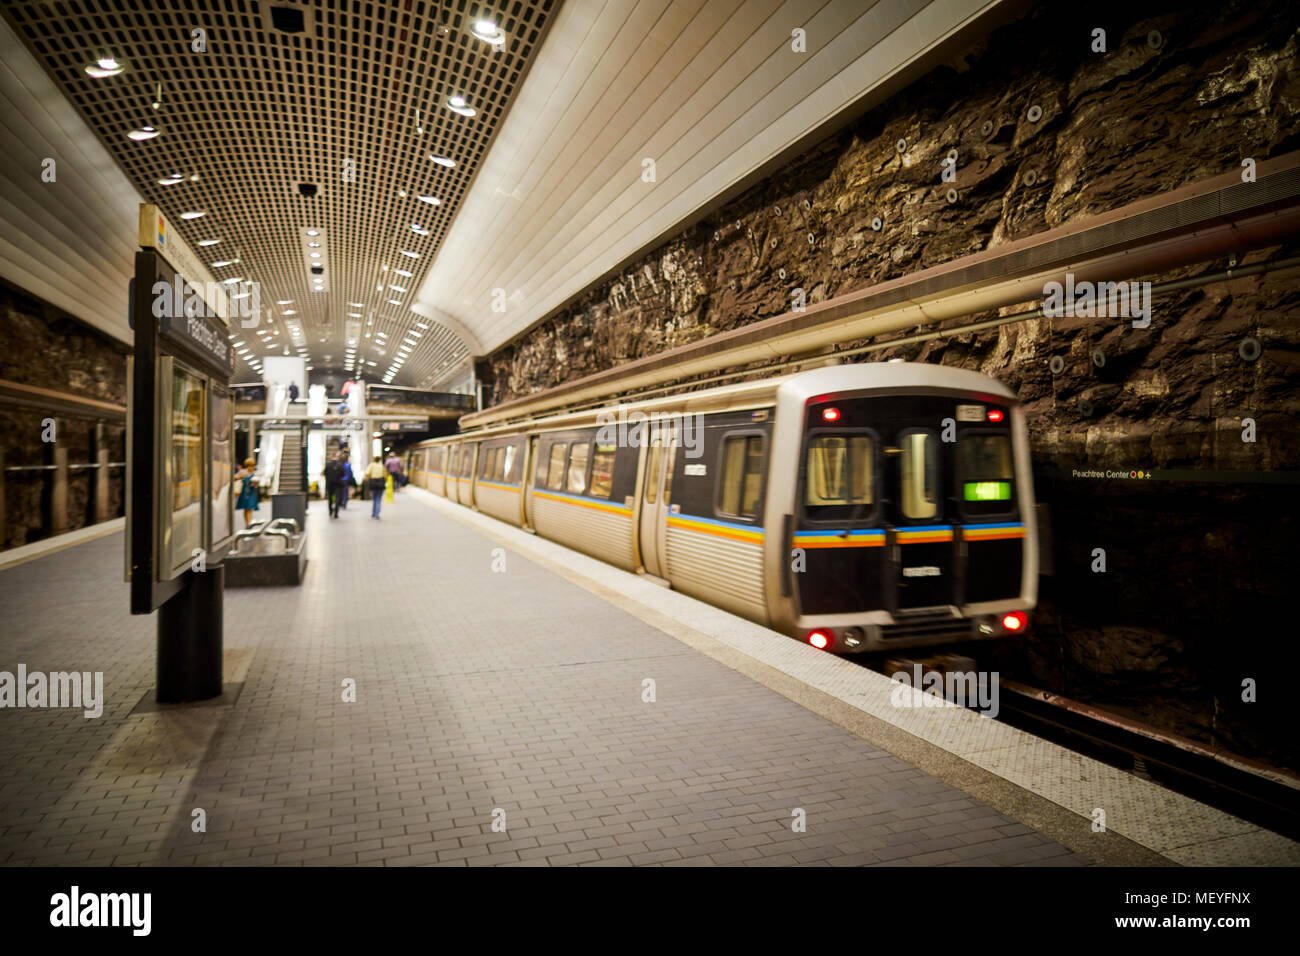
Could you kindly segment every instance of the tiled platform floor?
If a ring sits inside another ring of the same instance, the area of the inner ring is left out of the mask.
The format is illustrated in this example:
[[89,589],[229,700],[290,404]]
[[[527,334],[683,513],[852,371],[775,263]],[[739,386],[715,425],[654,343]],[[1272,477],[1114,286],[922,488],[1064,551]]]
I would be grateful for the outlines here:
[[[1086,860],[512,552],[499,573],[492,540],[401,493],[376,522],[358,501],[333,523],[315,502],[308,523],[310,566],[300,589],[228,590],[225,603],[227,679],[244,682],[236,705],[130,714],[152,685],[155,619],[128,615],[120,533],[0,572],[0,670],[103,670],[107,703],[98,721],[71,710],[0,710],[0,864],[494,864],[836,865],[1083,864]],[[806,813],[806,831],[791,828],[796,808]],[[355,680],[356,703],[342,700],[347,679]],[[193,832],[196,809],[206,814],[206,832]],[[644,681],[654,680],[654,702],[643,701]]]

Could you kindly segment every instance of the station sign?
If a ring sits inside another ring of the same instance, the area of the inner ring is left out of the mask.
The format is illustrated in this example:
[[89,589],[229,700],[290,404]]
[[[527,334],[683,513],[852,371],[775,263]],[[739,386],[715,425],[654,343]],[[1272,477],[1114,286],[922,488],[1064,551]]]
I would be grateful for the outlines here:
[[430,428],[428,418],[412,421],[382,421],[378,423],[378,430],[385,432],[405,432],[426,431]]

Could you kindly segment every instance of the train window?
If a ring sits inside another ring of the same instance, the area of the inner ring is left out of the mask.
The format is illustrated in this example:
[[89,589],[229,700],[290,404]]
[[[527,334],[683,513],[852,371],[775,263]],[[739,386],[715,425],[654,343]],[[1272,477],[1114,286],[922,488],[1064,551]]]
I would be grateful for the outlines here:
[[809,442],[806,466],[805,503],[811,518],[821,514],[820,509],[835,506],[857,506],[874,504],[874,448],[872,438],[866,434],[834,435],[822,434]]
[[597,445],[593,458],[592,475],[590,494],[594,496],[609,498],[612,490],[612,474],[616,451],[616,445]]
[[913,431],[904,433],[898,438],[901,449],[900,469],[901,495],[901,508],[903,516],[910,519],[927,519],[936,517],[938,513],[937,484],[937,449],[934,435],[927,432]]
[[487,449],[482,454],[479,475],[480,479],[491,479],[493,462],[496,454],[496,449]]
[[464,445],[462,455],[462,460],[461,477],[471,477],[474,458],[474,446]]
[[720,497],[718,511],[723,514],[745,518],[756,517],[758,501],[761,493],[763,451],[763,436],[759,434],[745,434],[725,437],[722,444],[720,478]]
[[435,472],[440,472],[442,468],[444,449],[440,447],[430,450],[429,470]]
[[500,476],[503,481],[509,483],[514,483],[515,479],[514,474],[514,468],[517,452],[517,447],[513,444],[506,446],[504,451],[502,471]]
[[575,443],[571,449],[567,481],[567,491],[580,494],[586,490],[586,477],[587,467],[590,450],[590,443]]
[[550,449],[549,468],[547,478],[547,488],[551,490],[559,490],[563,487],[565,466],[568,447],[566,443],[554,443]]
[[971,515],[1000,514],[1014,511],[1014,478],[1012,448],[1009,435],[1004,433],[982,432],[964,432],[958,440],[958,467],[959,497],[965,513]]
[[460,446],[454,446],[449,449],[447,475],[454,476],[458,474],[459,458],[461,449]]

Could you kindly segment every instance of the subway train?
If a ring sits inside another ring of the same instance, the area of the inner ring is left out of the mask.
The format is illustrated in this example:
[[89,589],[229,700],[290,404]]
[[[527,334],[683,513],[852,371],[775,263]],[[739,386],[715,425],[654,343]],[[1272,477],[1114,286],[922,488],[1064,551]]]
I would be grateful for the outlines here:
[[658,582],[830,652],[850,654],[1025,634],[1037,595],[1037,542],[1029,450],[1024,413],[1012,390],[979,372],[896,361],[825,367],[777,378],[502,424],[420,443],[407,454],[412,484]]

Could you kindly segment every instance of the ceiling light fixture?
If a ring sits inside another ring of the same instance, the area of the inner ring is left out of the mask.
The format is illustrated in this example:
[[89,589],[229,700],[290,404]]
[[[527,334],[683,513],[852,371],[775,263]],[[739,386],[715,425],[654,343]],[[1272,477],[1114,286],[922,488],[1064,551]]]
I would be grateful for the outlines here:
[[198,245],[202,247],[209,247],[218,244],[222,241],[219,237],[215,239],[207,239],[199,241]]
[[320,234],[318,230],[312,229],[307,229],[305,233],[309,236],[317,236]]
[[194,220],[202,217],[206,214],[205,211],[189,211],[181,213],[181,219],[186,220]]
[[431,234],[429,230],[420,226],[418,223],[412,223],[411,230],[417,234],[423,236],[427,236]]
[[176,184],[184,180],[185,177],[179,174],[172,174],[157,181],[159,185],[168,186]]
[[281,306],[286,305],[292,304],[292,300],[277,300],[276,304]]
[[405,256],[415,259],[419,259],[420,255],[418,252],[404,250],[400,250],[400,253]]
[[436,206],[441,204],[441,200],[437,197],[430,195],[422,195],[418,198],[423,202]]
[[96,64],[86,66],[84,69],[87,74],[95,78],[102,78],[116,75],[123,71],[124,66],[117,61],[112,56],[99,58]]
[[159,130],[151,126],[145,126],[131,131],[127,134],[130,139],[136,141],[142,141],[151,139],[158,135]]
[[495,22],[488,20],[480,20],[475,22],[471,30],[474,36],[494,46],[503,45],[505,41],[505,34]]
[[476,115],[476,110],[468,106],[465,97],[458,95],[452,95],[447,102],[447,108],[460,115],[468,117],[472,117]]
[[435,163],[448,168],[455,168],[456,162],[448,158],[430,153],[429,159]]
[[412,277],[413,273],[407,270],[401,269],[393,269],[394,273],[406,277]]

